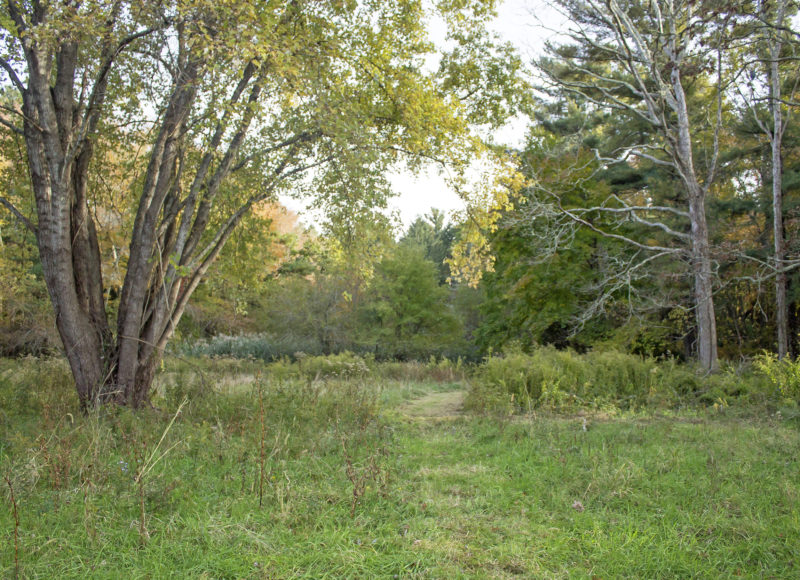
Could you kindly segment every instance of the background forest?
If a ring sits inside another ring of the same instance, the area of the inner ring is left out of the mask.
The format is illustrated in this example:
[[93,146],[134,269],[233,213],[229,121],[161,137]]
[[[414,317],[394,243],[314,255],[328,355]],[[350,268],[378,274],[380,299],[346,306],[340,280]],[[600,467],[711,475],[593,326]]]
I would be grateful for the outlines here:
[[[444,356],[473,360],[511,346],[528,351],[540,344],[572,349],[612,348],[649,357],[694,360],[705,340],[698,305],[709,303],[720,357],[739,361],[764,351],[795,353],[800,329],[798,277],[798,135],[794,100],[798,81],[796,7],[788,2],[736,5],[719,2],[703,17],[694,17],[691,5],[672,6],[673,12],[613,5],[629,20],[607,19],[608,7],[565,1],[559,6],[572,31],[555,38],[536,62],[522,63],[509,47],[472,46],[471,65],[459,61],[458,50],[441,61],[442,87],[494,82],[472,106],[477,123],[529,122],[524,147],[503,152],[516,178],[501,185],[500,196],[469,198],[466,212],[450,216],[435,210],[404,229],[382,213],[379,189],[359,192],[357,206],[333,202],[317,230],[307,228],[275,199],[259,202],[230,239],[198,287],[176,332],[182,349],[221,354],[246,346],[250,354],[270,360],[300,352],[324,355],[347,350],[402,360]],[[54,353],[60,348],[35,237],[27,226],[35,222],[22,135],[8,131],[2,138],[4,210],[0,214],[0,353],[6,356]],[[108,317],[115,317],[128,261],[133,198],[129,192],[144,171],[137,149],[145,136],[106,128],[96,139],[89,206],[96,221]],[[703,217],[704,239],[696,238],[698,211]],[[344,187],[384,187],[357,180]],[[717,354],[701,359],[703,366],[712,367]],[[228,186],[248,188],[248,176]],[[707,271],[698,279],[696,265],[702,261]],[[5,92],[6,107],[14,107],[12,93]],[[697,297],[703,283],[707,298]]]

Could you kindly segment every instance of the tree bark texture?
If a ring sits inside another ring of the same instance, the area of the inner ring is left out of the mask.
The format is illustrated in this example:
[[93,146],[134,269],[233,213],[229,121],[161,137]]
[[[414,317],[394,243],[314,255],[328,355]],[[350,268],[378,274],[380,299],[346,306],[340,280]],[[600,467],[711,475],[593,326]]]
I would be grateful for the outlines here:
[[104,308],[102,310],[102,322],[98,321],[97,289],[91,287],[92,277],[99,272],[99,262],[91,263],[99,254],[96,237],[86,222],[79,221],[89,213],[81,190],[85,184],[80,172],[87,162],[88,150],[76,155],[69,150],[74,150],[72,113],[74,73],[78,47],[67,43],[61,46],[56,59],[55,85],[51,91],[52,60],[40,50],[35,41],[28,39],[25,43],[29,75],[28,86],[22,95],[25,116],[24,131],[29,168],[38,214],[37,241],[46,284],[54,309],[57,327],[75,380],[79,397],[84,405],[94,397],[97,389],[104,381],[106,365],[102,348],[106,329]]
[[[616,0],[607,0],[607,5],[615,19],[605,21],[617,37],[619,46],[616,55],[635,81],[635,88],[645,109],[627,107],[658,130],[664,138],[670,161],[666,163],[675,169],[683,185],[687,201],[690,226],[690,256],[694,287],[694,302],[698,360],[706,370],[716,369],[718,362],[717,332],[713,296],[714,276],[706,211],[706,198],[714,178],[719,149],[719,126],[721,122],[722,98],[718,94],[716,126],[712,153],[707,174],[703,183],[698,176],[694,158],[690,115],[681,71],[687,64],[687,55],[696,39],[689,37],[684,27],[685,23],[692,20],[693,4],[688,2],[657,1],[647,6],[657,24],[656,30],[644,30],[633,20],[634,11],[627,12]],[[722,66],[719,60],[717,70],[719,77],[717,90],[722,91]],[[610,91],[611,98],[617,107],[619,103]],[[643,157],[653,159],[644,149]]]

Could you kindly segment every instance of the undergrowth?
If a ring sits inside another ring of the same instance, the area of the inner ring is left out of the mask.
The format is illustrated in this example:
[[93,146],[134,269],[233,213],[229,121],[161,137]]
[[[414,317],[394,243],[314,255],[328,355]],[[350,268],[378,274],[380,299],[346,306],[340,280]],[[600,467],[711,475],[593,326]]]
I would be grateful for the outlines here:
[[[766,359],[756,365],[756,369],[725,366],[715,373],[704,373],[694,367],[671,360],[661,361],[613,351],[603,351],[578,354],[572,351],[543,347],[528,353],[514,351],[487,359],[476,371],[467,401],[467,407],[475,411],[509,414],[537,409],[572,412],[582,409],[610,409],[675,408],[691,406],[726,407],[732,405],[748,406],[785,404],[775,384],[791,383],[788,379],[770,379],[765,369],[778,367]],[[792,374],[782,370],[782,377]]]

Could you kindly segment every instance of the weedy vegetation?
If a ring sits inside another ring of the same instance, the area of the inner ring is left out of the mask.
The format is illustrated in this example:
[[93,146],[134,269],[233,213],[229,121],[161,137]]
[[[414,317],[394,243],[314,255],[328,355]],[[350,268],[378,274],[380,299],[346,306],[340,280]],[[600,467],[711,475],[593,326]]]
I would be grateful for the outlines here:
[[[380,363],[350,354],[333,357],[300,356],[268,364],[250,359],[168,359],[161,375],[153,408],[136,413],[109,407],[81,416],[66,367],[60,360],[0,360],[0,471],[5,481],[0,512],[0,576],[25,578],[196,577],[234,578],[351,577],[387,578],[796,577],[800,571],[800,439],[796,397],[771,375],[781,363],[764,357],[753,369],[731,369],[707,378],[690,367],[610,353],[580,354],[547,350],[491,358],[476,368],[438,359],[423,363]],[[409,408],[464,393],[467,407],[459,415],[407,412]]]
[[469,408],[481,412],[511,413],[540,409],[568,412],[582,409],[637,410],[684,407],[696,405],[726,407],[732,404],[768,410],[778,405],[791,414],[800,402],[800,363],[779,360],[768,354],[756,358],[753,368],[723,364],[719,372],[710,374],[671,359],[658,361],[615,351],[601,351],[578,355],[572,351],[543,346],[530,353],[512,351],[502,356],[488,358],[478,369],[467,402]]

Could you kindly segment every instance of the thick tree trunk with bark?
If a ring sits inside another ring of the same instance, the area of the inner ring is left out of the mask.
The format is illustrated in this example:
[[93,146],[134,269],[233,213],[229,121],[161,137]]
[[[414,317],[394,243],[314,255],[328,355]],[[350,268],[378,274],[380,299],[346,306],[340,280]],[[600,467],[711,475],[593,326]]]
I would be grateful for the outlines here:
[[[294,177],[341,160],[325,189],[333,197],[345,174],[372,184],[372,176],[395,162],[406,131],[387,130],[389,125],[429,127],[406,111],[395,116],[393,99],[383,90],[363,85],[373,68],[404,82],[415,82],[393,52],[421,32],[418,6],[385,2],[375,6],[383,16],[376,20],[354,4],[287,2],[249,4],[208,0],[177,2],[0,0],[5,5],[0,26],[7,49],[0,56],[0,71],[22,98],[22,112],[3,106],[0,125],[24,138],[38,222],[34,225],[0,194],[0,201],[36,233],[46,283],[82,406],[111,402],[138,407],[147,404],[156,369],[191,296],[243,217],[258,203],[275,197],[276,190]],[[94,158],[102,143],[138,141],[137,159],[147,159],[143,179],[131,179],[129,201],[135,216],[116,318],[104,302],[101,255],[94,215],[99,196],[90,190],[90,180],[103,160]],[[246,175],[234,187],[224,188],[231,175],[240,170]],[[436,90],[424,88],[430,100],[447,109]],[[362,33],[365,56],[351,57]],[[365,185],[365,201],[374,202],[381,198]],[[445,146],[430,145],[436,155],[412,153],[420,157],[436,157]],[[374,34],[378,20],[384,33]],[[250,131],[258,118],[259,132]]]
[[705,369],[712,370],[716,368],[718,363],[718,352],[716,322],[713,299],[713,276],[707,219],[705,206],[706,188],[700,185],[695,171],[688,111],[679,68],[675,67],[671,73],[672,86],[674,97],[673,109],[677,116],[677,134],[674,140],[673,147],[676,166],[686,189],[688,200],[691,231],[691,261],[694,280],[694,304],[697,329],[697,350],[698,360]]
[[777,272],[775,280],[775,300],[778,356],[781,360],[789,354],[787,284],[787,276],[785,270],[785,237],[783,223],[781,140],[778,136],[781,125],[780,105],[774,102],[774,134],[772,142],[772,187],[773,209],[773,230],[775,267]]
[[[155,373],[189,299],[238,224],[253,205],[271,196],[281,180],[308,167],[294,160],[297,153],[322,135],[317,131],[303,131],[275,145],[271,151],[283,156],[261,188],[248,196],[208,236],[215,199],[223,183],[232,171],[257,109],[268,67],[253,59],[245,62],[239,81],[225,102],[217,104],[223,112],[195,170],[188,193],[183,193],[185,150],[196,145],[187,141],[188,122],[206,63],[202,51],[191,51],[180,28],[177,33],[175,66],[154,142],[150,145],[147,169],[139,195],[114,333],[110,327],[104,301],[101,256],[94,220],[90,211],[89,172],[94,150],[93,144],[113,62],[127,45],[159,28],[144,29],[120,38],[111,38],[118,12],[111,12],[95,81],[86,100],[86,86],[76,92],[76,83],[86,83],[78,69],[78,46],[67,36],[54,46],[52,38],[39,42],[33,34],[22,35],[29,84],[25,85],[5,60],[0,61],[23,97],[24,135],[32,186],[36,200],[38,225],[35,229],[47,288],[56,314],[56,321],[83,408],[111,401],[136,407],[147,404]],[[47,11],[35,9],[23,15],[14,0],[9,0],[9,10],[20,31],[46,23]],[[208,22],[201,22],[204,33],[214,34]],[[285,18],[297,16],[291,9]],[[298,167],[286,169],[294,161]]]
[[[104,300],[100,250],[94,220],[89,207],[88,177],[94,149],[92,143],[108,85],[108,74],[114,59],[128,43],[151,32],[146,30],[118,39],[107,38],[102,49],[103,59],[88,102],[75,102],[79,47],[67,38],[54,50],[49,40],[41,42],[29,34],[23,41],[29,84],[11,76],[23,98],[24,123],[23,132],[38,218],[36,233],[45,281],[55,312],[57,325],[82,407],[112,401],[137,407],[145,404],[165,347],[192,293],[242,215],[231,220],[209,249],[177,252],[190,274],[178,273],[172,265],[167,273],[164,266],[175,249],[174,220],[181,218],[184,234],[191,232],[198,243],[209,219],[194,219],[193,210],[181,217],[180,205],[193,209],[198,196],[208,205],[228,171],[253,114],[239,122],[237,137],[226,153],[227,165],[209,169],[227,126],[221,123],[204,167],[197,173],[190,203],[180,201],[179,176],[186,123],[195,100],[197,81],[203,63],[191,54],[181,58],[152,149],[137,212],[119,308],[116,336],[110,329]],[[13,0],[9,1],[9,11],[20,32],[46,22],[45,10],[34,10],[24,16]],[[235,99],[247,88],[255,70],[250,65]],[[254,88],[249,96],[256,99],[261,87]]]
[[[104,365],[101,345],[103,341],[105,313],[101,308],[103,323],[98,325],[96,319],[96,289],[90,287],[91,278],[83,278],[84,273],[99,273],[99,261],[92,265],[92,258],[99,258],[99,252],[92,252],[89,246],[92,242],[91,229],[75,221],[88,212],[85,202],[75,190],[75,186],[83,184],[78,173],[87,160],[84,154],[70,160],[68,151],[71,141],[63,129],[64,122],[71,125],[72,79],[68,72],[74,69],[77,50],[70,46],[63,47],[57,60],[60,74],[56,74],[56,86],[50,91],[50,65],[30,43],[27,56],[29,65],[29,86],[23,93],[23,109],[25,113],[24,135],[27,147],[28,163],[38,214],[37,240],[45,281],[54,309],[58,328],[82,404],[92,400],[104,378]],[[75,283],[79,277],[82,284]]]
[[127,269],[119,305],[117,334],[119,347],[116,368],[116,381],[118,390],[128,404],[139,407],[146,398],[152,376],[150,369],[154,357],[160,359],[163,349],[156,355],[157,345],[152,341],[159,339],[164,329],[162,320],[154,323],[155,331],[152,337],[143,336],[142,331],[146,323],[150,292],[161,293],[161,288],[152,288],[150,284],[158,268],[165,266],[159,262],[162,256],[156,251],[158,222],[163,206],[178,177],[180,144],[185,124],[196,94],[194,85],[199,69],[199,62],[191,61],[183,72],[180,84],[176,86],[163,118],[159,134],[153,147],[145,178],[144,189],[134,224]]
[[716,319],[713,300],[713,275],[708,238],[708,230],[705,213],[703,196],[696,196],[690,204],[690,208],[692,239],[692,268],[694,279],[695,316],[697,328],[697,356],[700,363],[705,369],[712,370],[718,366],[718,353]]

